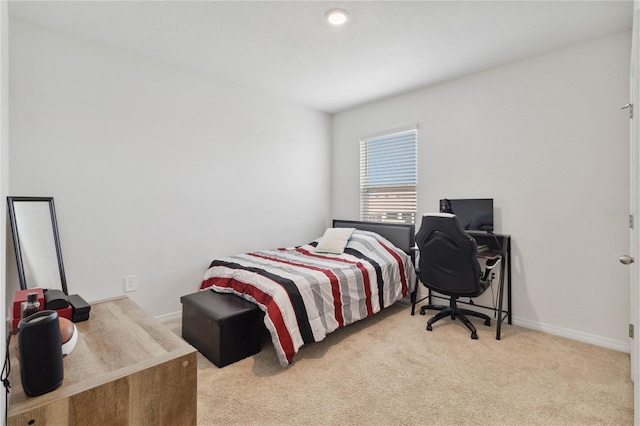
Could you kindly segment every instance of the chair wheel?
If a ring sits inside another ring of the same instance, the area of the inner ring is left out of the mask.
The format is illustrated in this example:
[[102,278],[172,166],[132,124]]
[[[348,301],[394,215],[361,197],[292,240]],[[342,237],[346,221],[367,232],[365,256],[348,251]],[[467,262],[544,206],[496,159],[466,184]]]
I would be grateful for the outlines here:
[[476,333],[472,333],[471,336],[472,339],[477,340],[478,338],[477,334]]
[[426,328],[428,331],[432,331],[432,327],[431,324],[427,324]]
[[491,323],[490,319],[486,319],[488,320],[485,320],[484,325],[486,326],[490,326],[491,324]]

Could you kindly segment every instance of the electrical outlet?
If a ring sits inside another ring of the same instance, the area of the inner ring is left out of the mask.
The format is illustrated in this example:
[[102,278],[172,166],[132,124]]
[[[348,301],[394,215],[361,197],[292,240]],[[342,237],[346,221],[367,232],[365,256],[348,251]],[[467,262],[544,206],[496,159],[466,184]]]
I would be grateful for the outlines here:
[[124,277],[125,284],[125,292],[131,292],[137,290],[138,283],[137,282],[137,276],[133,275],[129,276]]

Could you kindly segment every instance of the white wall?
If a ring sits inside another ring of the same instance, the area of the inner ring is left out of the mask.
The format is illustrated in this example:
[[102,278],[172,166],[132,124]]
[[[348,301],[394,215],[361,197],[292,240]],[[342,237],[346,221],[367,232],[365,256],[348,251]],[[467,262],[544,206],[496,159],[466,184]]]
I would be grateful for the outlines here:
[[496,211],[496,231],[513,235],[513,307],[514,323],[622,350],[628,350],[629,296],[629,270],[619,264],[618,257],[628,252],[628,162],[629,122],[627,112],[620,109],[629,99],[630,32],[617,35],[337,114],[333,121],[333,164],[332,201],[334,217],[357,219],[359,214],[358,140],[373,133],[415,123],[419,124],[419,212],[437,211],[439,198],[493,198]]
[[[212,258],[249,250],[299,244],[321,235],[330,218],[330,117],[242,87],[218,81],[166,64],[53,31],[13,18],[10,27],[11,90],[10,191],[12,195],[54,196],[69,290],[91,301],[123,294],[124,276],[137,275],[140,289],[128,295],[155,316],[180,311],[179,296],[196,291]],[[15,274],[9,274],[8,295],[19,287]]]
[[[333,118],[333,147],[329,146],[331,121],[326,115],[155,61],[12,19],[10,36],[10,123],[11,127],[9,191],[13,195],[50,195],[55,197],[69,289],[91,301],[122,294],[124,275],[138,275],[140,289],[129,295],[156,316],[180,310],[179,297],[196,289],[211,258],[247,250],[300,243],[320,234],[330,218],[358,218],[358,139],[375,132],[418,122],[420,143],[419,211],[434,211],[439,198],[494,197],[497,211],[497,231],[513,234],[514,274],[514,314],[516,323],[624,350],[629,319],[628,271],[618,264],[617,258],[628,251],[626,210],[628,203],[628,119],[620,107],[628,102],[630,33],[625,33],[341,113]],[[18,286],[14,273],[9,272],[7,299]]]

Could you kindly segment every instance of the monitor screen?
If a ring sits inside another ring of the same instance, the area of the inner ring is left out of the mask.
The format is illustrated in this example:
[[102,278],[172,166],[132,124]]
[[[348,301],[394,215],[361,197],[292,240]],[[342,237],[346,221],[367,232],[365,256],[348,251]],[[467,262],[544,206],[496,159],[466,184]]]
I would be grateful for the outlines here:
[[456,215],[461,226],[466,230],[493,232],[493,199],[442,199],[440,202],[440,212],[445,213],[452,213]]

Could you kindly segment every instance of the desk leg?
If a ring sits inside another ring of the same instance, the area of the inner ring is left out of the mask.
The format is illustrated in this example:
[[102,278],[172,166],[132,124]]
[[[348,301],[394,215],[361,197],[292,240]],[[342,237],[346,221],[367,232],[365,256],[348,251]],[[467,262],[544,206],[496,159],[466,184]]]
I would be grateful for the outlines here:
[[503,260],[500,266],[501,270],[500,271],[499,296],[498,307],[498,317],[496,335],[496,340],[501,340],[501,327],[503,319],[503,304],[504,286],[505,256],[503,256]]
[[411,302],[412,304],[411,313],[412,317],[415,313],[415,307],[417,299],[418,287],[419,282],[416,282],[416,286],[415,290],[411,293]]
[[512,268],[511,259],[511,241],[509,237],[507,240],[507,259],[508,263],[507,276],[507,287],[508,317],[508,324],[512,324],[512,303],[511,290],[512,290],[511,286],[512,280],[511,282],[512,275],[511,266]]

